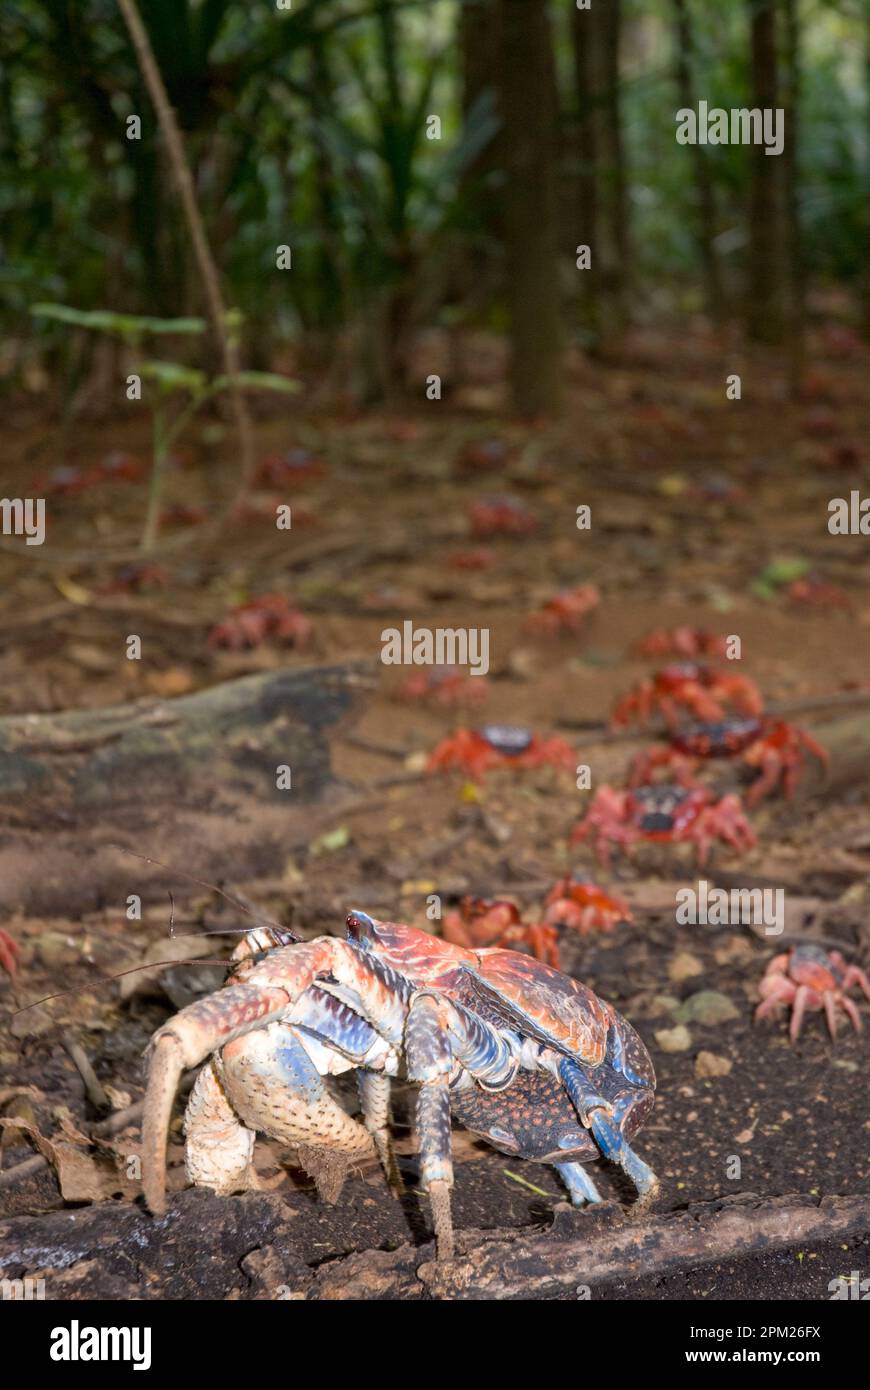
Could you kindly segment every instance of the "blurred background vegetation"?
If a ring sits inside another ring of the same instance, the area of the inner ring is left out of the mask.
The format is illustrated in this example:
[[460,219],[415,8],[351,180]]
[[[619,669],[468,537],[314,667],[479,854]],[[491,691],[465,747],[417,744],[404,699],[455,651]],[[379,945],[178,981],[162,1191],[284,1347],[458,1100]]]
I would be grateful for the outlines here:
[[[424,330],[488,329],[512,337],[514,406],[529,416],[558,408],[564,346],[608,357],[630,326],[699,314],[795,353],[816,297],[837,293],[855,330],[870,333],[870,199],[870,0],[604,0],[583,11],[571,0],[298,0],[285,12],[271,0],[140,0],[141,12],[182,129],[202,211],[229,303],[244,314],[244,354],[249,365],[266,369],[284,354],[364,402],[407,390],[412,340]],[[85,371],[94,346],[50,321],[34,329],[28,313],[33,302],[52,300],[76,307],[173,316],[202,312],[201,291],[154,116],[115,0],[4,0],[0,26],[0,389],[20,391],[35,363],[76,354],[75,373]],[[780,159],[740,146],[679,146],[675,111],[700,100],[725,108],[771,104],[786,108],[787,145]],[[292,246],[293,271],[275,270],[278,246]],[[592,269],[577,269],[576,247],[592,246]],[[142,117],[141,140],[125,136],[130,114]]]

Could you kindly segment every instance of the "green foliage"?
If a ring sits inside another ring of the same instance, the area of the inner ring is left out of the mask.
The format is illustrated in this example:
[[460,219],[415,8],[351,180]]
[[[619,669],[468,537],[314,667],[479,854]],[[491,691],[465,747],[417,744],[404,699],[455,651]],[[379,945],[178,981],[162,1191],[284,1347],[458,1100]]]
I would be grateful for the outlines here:
[[[295,0],[291,11],[277,11],[273,0],[140,0],[140,8],[181,126],[204,217],[218,262],[265,365],[275,337],[312,329],[330,335],[347,323],[396,323],[451,312],[446,286],[459,253],[492,234],[478,225],[466,175],[499,130],[491,93],[484,93],[470,112],[462,113],[457,25],[461,0]],[[0,309],[3,331],[21,337],[33,301],[45,323],[105,331],[134,346],[157,333],[202,337],[197,280],[156,124],[115,0],[4,0],[0,31]],[[801,0],[800,208],[807,264],[815,277],[857,284],[865,260],[870,126],[864,52],[870,43],[870,18],[863,0]],[[674,0],[625,0],[621,94],[628,160],[635,288],[663,293],[699,284],[692,161],[675,141]],[[727,108],[745,104],[748,91],[748,4],[717,5],[687,0],[695,39],[693,82],[697,98]],[[706,150],[717,207],[717,248],[732,281],[743,265],[750,159],[743,147],[718,146]],[[563,114],[574,110],[573,71],[567,17],[553,5]],[[563,167],[565,255],[569,266],[576,162],[566,115]],[[275,247],[293,245],[294,270],[275,279]],[[67,301],[87,306],[111,303],[117,312],[66,310]],[[427,119],[438,114],[444,138],[427,140]],[[126,120],[141,117],[142,139],[127,139]]]

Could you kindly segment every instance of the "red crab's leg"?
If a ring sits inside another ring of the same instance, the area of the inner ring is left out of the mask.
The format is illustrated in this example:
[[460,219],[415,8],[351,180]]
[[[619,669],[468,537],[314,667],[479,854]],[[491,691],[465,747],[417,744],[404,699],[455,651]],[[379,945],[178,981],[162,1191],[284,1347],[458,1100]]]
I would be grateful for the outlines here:
[[4,931],[0,928],[0,967],[8,973],[10,977],[14,977],[16,973],[19,948],[13,939]]
[[[756,1008],[754,1017],[756,1022],[776,1013],[781,1006],[787,1006],[795,999],[796,989],[793,983],[784,975],[777,978],[770,974],[770,966],[763,979],[760,986],[765,996]],[[788,960],[787,954],[782,958]]]
[[862,1021],[859,1013],[853,1001],[843,994],[838,992],[836,997],[837,1001],[844,1010],[850,1019],[854,1027],[856,1032],[862,1031]]
[[855,965],[846,966],[844,959],[843,966],[845,970],[844,976],[841,988],[845,990],[849,989],[853,984],[857,984],[870,1001],[870,980],[865,972]]
[[814,1000],[819,998],[809,986],[802,985],[797,988],[795,995],[792,1016],[789,1029],[790,1040],[794,1043],[798,1040],[807,1007],[812,1005]]
[[769,793],[775,789],[780,774],[784,773],[784,792],[787,797],[792,794],[797,776],[797,767],[784,767],[781,755],[775,749],[765,748],[761,745],[756,745],[757,751],[750,765],[759,767],[759,776],[747,792],[746,801],[749,806],[754,807]]

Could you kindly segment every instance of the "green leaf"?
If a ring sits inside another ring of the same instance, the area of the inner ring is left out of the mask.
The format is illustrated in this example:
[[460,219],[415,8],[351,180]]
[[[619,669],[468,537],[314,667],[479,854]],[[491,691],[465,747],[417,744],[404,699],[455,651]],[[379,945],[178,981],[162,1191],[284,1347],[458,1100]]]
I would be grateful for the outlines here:
[[240,371],[233,379],[225,375],[216,378],[212,384],[215,391],[227,390],[232,380],[242,389],[259,390],[265,390],[289,394],[295,393],[301,389],[300,383],[296,380],[274,373],[254,371]]
[[141,364],[138,368],[139,373],[146,378],[157,382],[160,390],[167,394],[176,390],[185,390],[195,397],[201,395],[206,391],[208,384],[207,376],[201,371],[176,363],[161,361],[149,361]]
[[170,319],[122,314],[107,310],[84,311],[60,304],[40,303],[31,306],[30,312],[35,317],[44,318],[95,331],[116,334],[125,338],[137,339],[147,335],[171,334],[198,335],[206,331],[206,320],[191,317]]

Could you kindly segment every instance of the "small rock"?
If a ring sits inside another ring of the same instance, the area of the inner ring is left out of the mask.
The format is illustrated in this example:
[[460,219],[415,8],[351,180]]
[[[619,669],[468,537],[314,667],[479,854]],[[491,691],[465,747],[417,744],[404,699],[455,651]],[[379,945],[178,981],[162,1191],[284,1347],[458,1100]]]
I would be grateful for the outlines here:
[[62,933],[50,931],[39,935],[34,941],[39,959],[46,968],[53,969],[77,963],[82,955],[74,938]]
[[704,970],[703,964],[697,957],[686,951],[680,951],[673,956],[668,968],[669,978],[675,983],[680,983],[685,980],[702,974]]
[[689,996],[680,1007],[675,1016],[680,1023],[694,1022],[709,1025],[713,1025],[729,1021],[739,1017],[738,1011],[729,997],[716,991],[704,990]]
[[712,1078],[727,1075],[731,1072],[733,1064],[729,1059],[712,1052],[701,1050],[695,1060],[695,1075],[700,1078]]
[[692,1045],[692,1038],[688,1029],[683,1024],[679,1024],[673,1028],[658,1030],[655,1034],[655,1041],[662,1051],[669,1053],[674,1053],[688,1050]]
[[660,994],[656,994],[651,1000],[647,1012],[649,1017],[659,1017],[665,1014],[671,1014],[676,1012],[680,1007],[680,1002],[675,996]]

